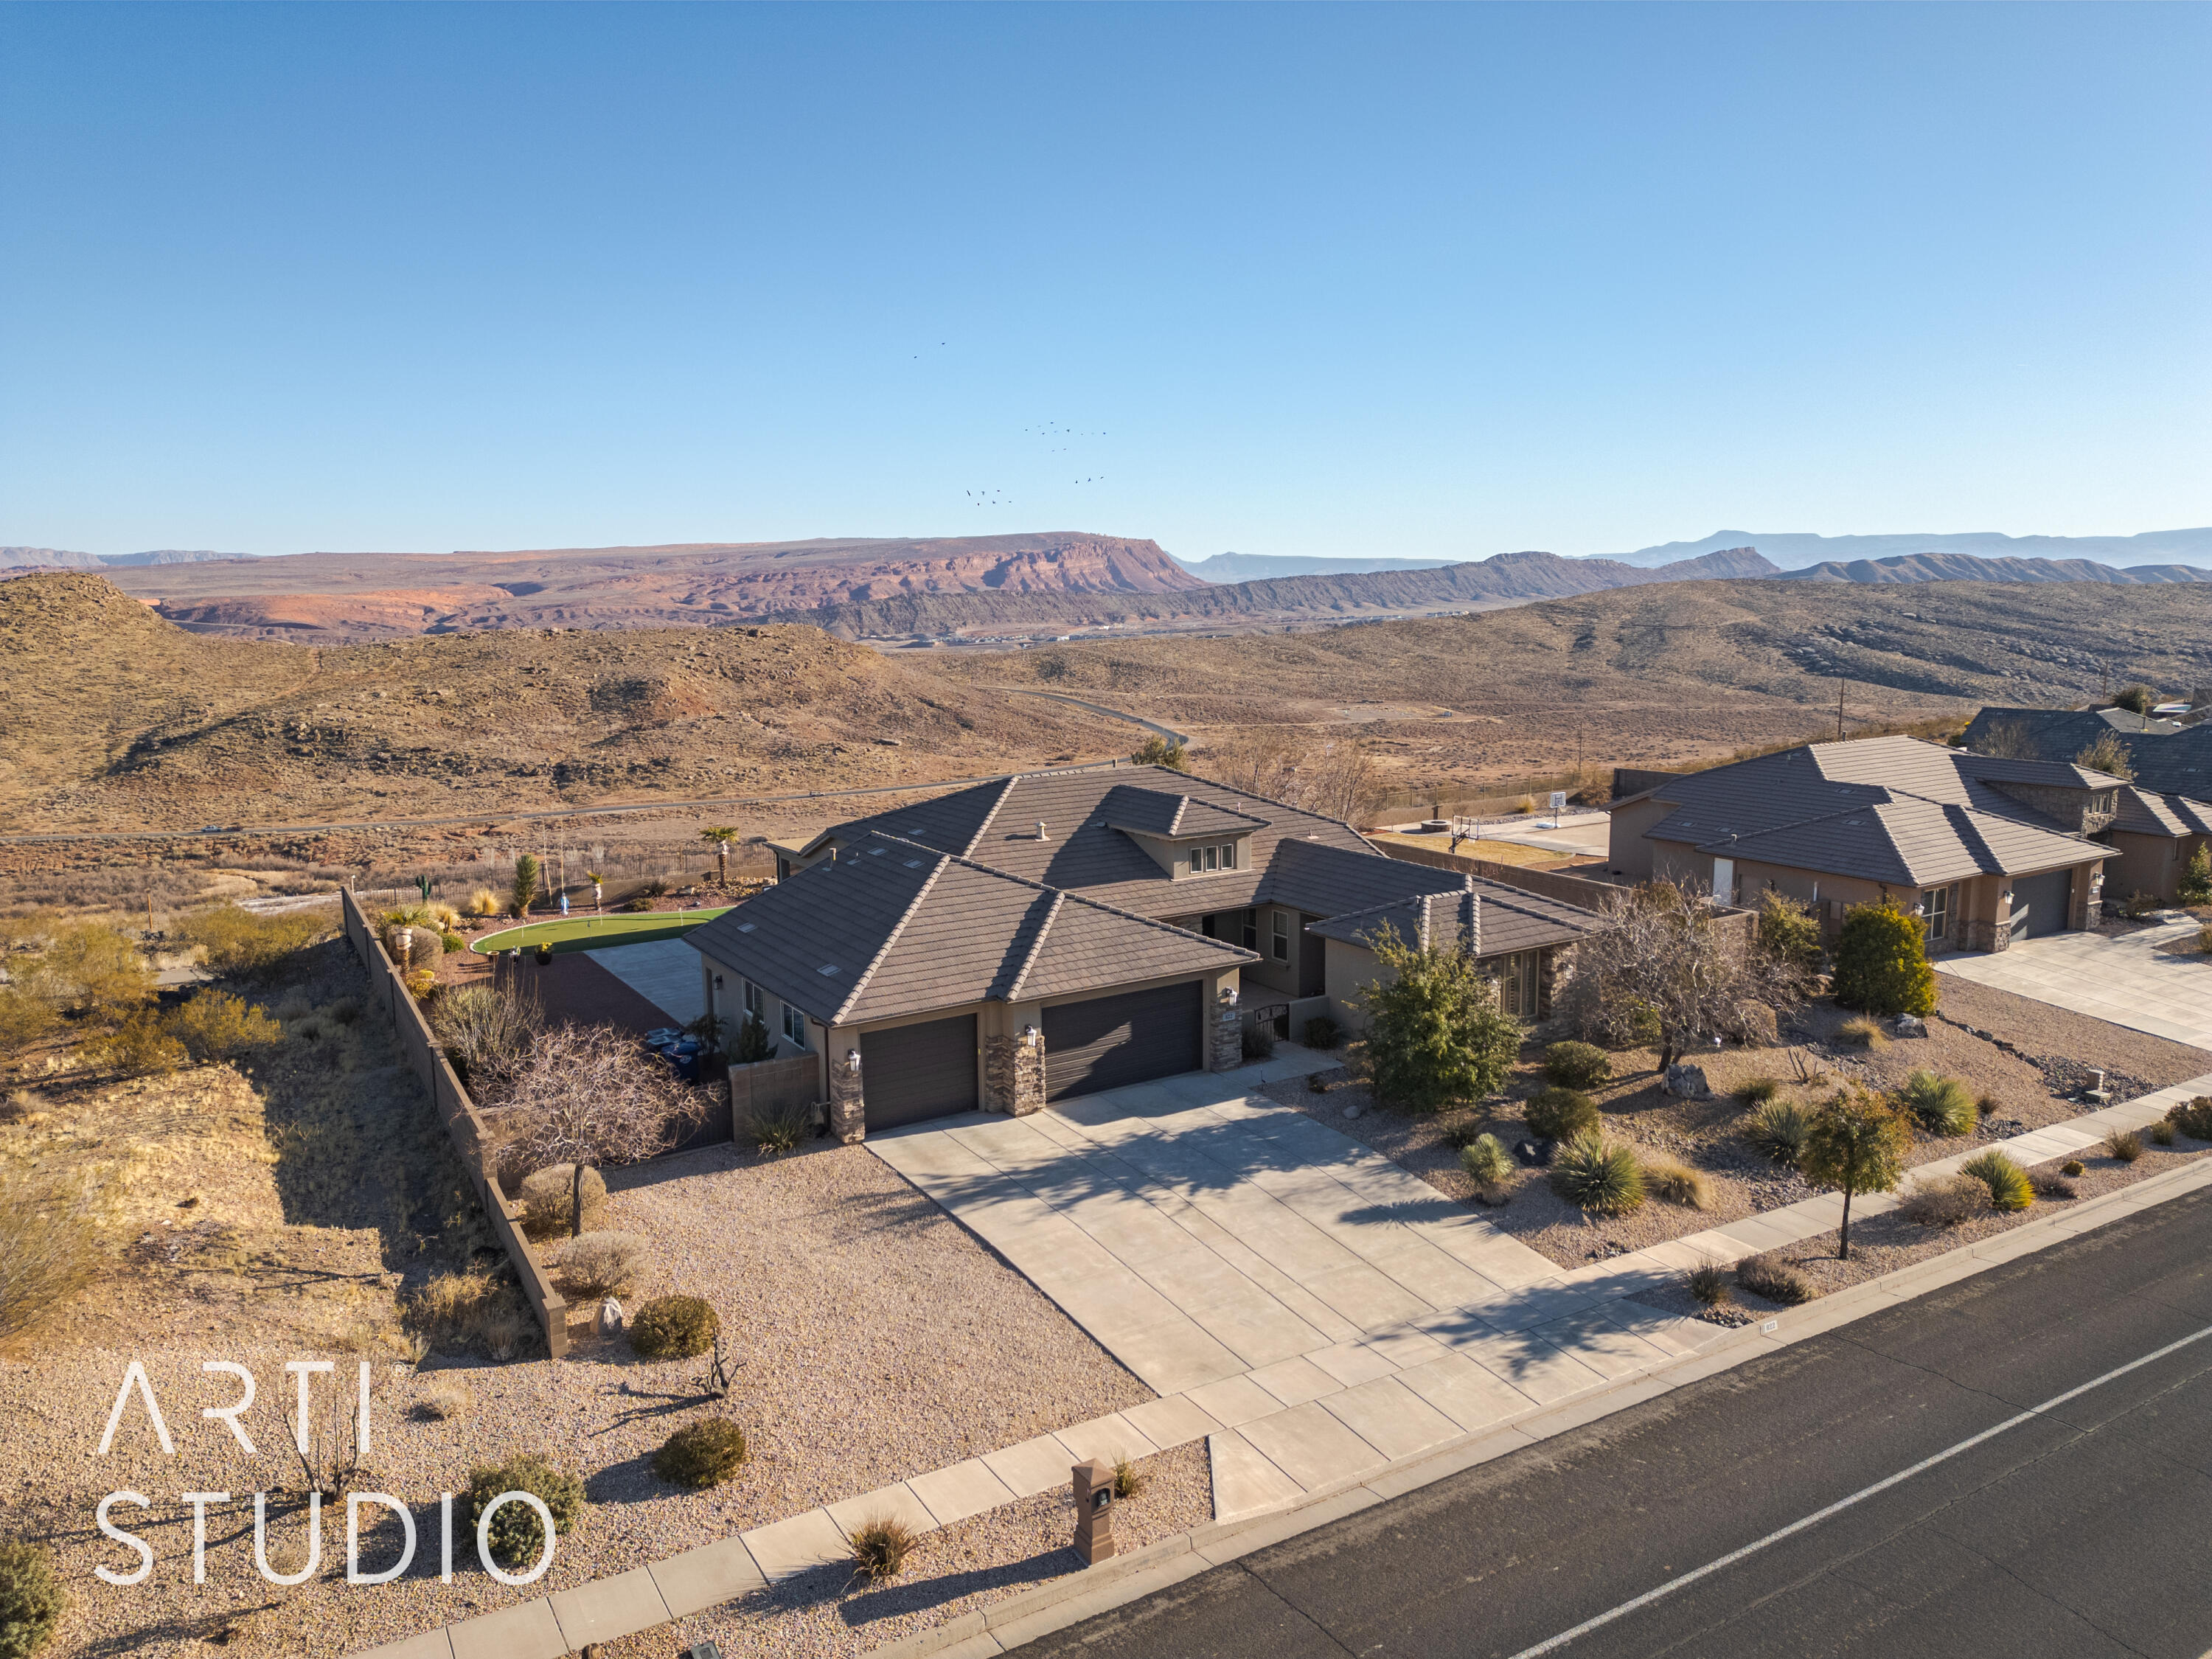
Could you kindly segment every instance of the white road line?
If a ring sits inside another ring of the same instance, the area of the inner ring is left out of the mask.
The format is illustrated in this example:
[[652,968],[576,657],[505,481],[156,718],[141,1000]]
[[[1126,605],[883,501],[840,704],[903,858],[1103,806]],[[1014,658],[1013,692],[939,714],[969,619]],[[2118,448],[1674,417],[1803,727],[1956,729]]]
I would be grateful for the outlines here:
[[1512,1656],[1512,1659],[1532,1659],[1557,1651],[1578,1638],[1729,1566],[2013,1429],[2027,1423],[2076,1398],[2212,1335],[2212,1327],[2207,1327],[2033,1407],[1718,1559]]

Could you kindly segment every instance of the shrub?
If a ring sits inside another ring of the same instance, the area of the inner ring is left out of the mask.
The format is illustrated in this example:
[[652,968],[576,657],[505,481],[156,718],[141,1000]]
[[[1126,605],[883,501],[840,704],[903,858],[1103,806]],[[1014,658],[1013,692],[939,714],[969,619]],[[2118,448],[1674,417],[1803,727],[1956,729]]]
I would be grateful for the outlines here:
[[442,1382],[426,1389],[416,1401],[417,1414],[426,1419],[441,1421],[453,1420],[466,1415],[474,1407],[475,1401],[470,1391],[457,1382]]
[[622,1294],[635,1282],[645,1264],[647,1248],[644,1239],[627,1232],[592,1232],[572,1239],[560,1255],[559,1268],[566,1285],[579,1295],[593,1300]]
[[1338,1022],[1329,1016],[1319,1015],[1308,1018],[1303,1028],[1303,1040],[1304,1046],[1324,1052],[1334,1050],[1343,1041],[1342,1030]]
[[[505,1492],[527,1492],[541,1499],[552,1515],[556,1537],[576,1532],[584,1516],[585,1492],[582,1480],[534,1453],[514,1455],[498,1466],[479,1466],[470,1470],[468,1486],[468,1531],[472,1535],[492,1500]],[[544,1525],[535,1510],[525,1504],[511,1502],[500,1507],[491,1522],[487,1539],[493,1558],[509,1569],[534,1564],[544,1549]]]
[[2115,1130],[2107,1135],[2103,1144],[2103,1149],[2106,1155],[2124,1164],[2130,1164],[2142,1155],[2142,1138],[2132,1131]]
[[1795,1165],[1802,1154],[1810,1127],[1809,1117],[1799,1105],[1787,1101],[1774,1101],[1763,1105],[1752,1115],[1744,1130],[1745,1139],[1759,1152],[1776,1163]]
[[1244,1026],[1241,1035],[1242,1057],[1249,1062],[1272,1058],[1275,1048],[1276,1039],[1271,1023],[1255,1022]]
[[282,1040],[283,1029],[262,1009],[222,990],[202,990],[174,1011],[164,1024],[196,1061],[232,1059]]
[[767,1027],[757,1013],[748,1013],[739,1025],[732,1058],[738,1064],[756,1063],[769,1057],[772,1043]]
[[1185,745],[1153,732],[1130,757],[1138,765],[1158,765],[1179,771],[1188,771]]
[[654,876],[645,880],[642,884],[642,892],[652,897],[665,896],[670,890],[670,884],[665,876]]
[[2178,902],[2185,906],[2212,905],[2212,842],[2201,842],[2186,864],[2177,890]]
[[269,915],[256,915],[233,903],[185,916],[170,926],[186,943],[201,947],[206,964],[216,972],[259,981],[273,980],[296,954],[330,936],[335,930],[332,921],[313,911],[291,911]]
[[525,1207],[522,1219],[524,1229],[532,1238],[547,1238],[591,1229],[601,1217],[605,1205],[605,1184],[597,1170],[585,1166],[581,1185],[581,1222],[580,1227],[574,1215],[575,1184],[574,1165],[563,1164],[536,1170],[522,1182],[519,1195]]
[[14,985],[0,986],[0,1054],[15,1055],[52,1033],[60,1022],[52,1005],[44,997]]
[[1960,1176],[1918,1181],[1900,1204],[1899,1214],[1912,1224],[1932,1227],[1953,1227],[1987,1212],[1990,1198],[1984,1184],[1969,1176]]
[[1125,1499],[1139,1496],[1151,1483],[1151,1474],[1125,1455],[1116,1455],[1114,1465],[1113,1491],[1116,1499]]
[[2009,1212],[2027,1209],[2033,1201],[2033,1188],[2025,1170],[2002,1152],[1992,1147],[1961,1165],[1960,1174],[1977,1180],[1987,1188],[1992,1206],[2000,1212]]
[[1493,1133],[1479,1134],[1462,1150],[1460,1161],[1462,1171],[1480,1186],[1488,1188],[1500,1185],[1510,1172],[1511,1164],[1504,1146]]
[[2166,1115],[2166,1121],[2183,1134],[2192,1139],[2212,1141],[2212,1096],[2197,1096],[2169,1109]]
[[1976,1099],[1975,1109],[1978,1117],[1986,1119],[1993,1115],[2001,1107],[2002,1103],[1994,1094],[1984,1093]]
[[124,1021],[113,1032],[85,1046],[86,1057],[94,1065],[131,1078],[174,1071],[189,1059],[184,1046],[165,1029],[162,1023],[149,1012],[142,1010]]
[[489,888],[479,887],[473,890],[469,898],[466,908],[469,915],[483,918],[495,918],[500,914],[500,902],[498,897]]
[[1738,1097],[1753,1104],[1763,1105],[1775,1099],[1782,1087],[1781,1079],[1764,1074],[1747,1079],[1736,1091]]
[[1524,1107],[1524,1118],[1531,1133],[1542,1138],[1563,1141],[1597,1130],[1601,1119],[1596,1105],[1588,1096],[1571,1089],[1553,1085],[1539,1091]]
[[2036,1197],[2065,1200],[2075,1199],[2079,1193],[2073,1182],[2062,1173],[2040,1170],[2031,1170],[2028,1177]]
[[720,1332],[719,1318],[712,1306],[702,1297],[679,1295],[655,1298],[642,1304],[627,1330],[631,1346],[640,1357],[649,1359],[691,1358],[709,1351]]
[[654,1473],[668,1483],[697,1490],[713,1486],[733,1477],[749,1456],[746,1439],[738,1424],[724,1418],[707,1418],[688,1424],[675,1431],[653,1456]]
[[431,1029],[463,1085],[473,1091],[482,1090],[519,1066],[542,1018],[538,1003],[503,985],[479,983],[450,988],[436,1000],[428,1015]]
[[1654,1158],[1643,1161],[1642,1170],[1646,1192],[1662,1202],[1694,1209],[1708,1208],[1711,1200],[1711,1183],[1704,1173],[1671,1158]]
[[2170,1147],[2175,1144],[2176,1138],[2174,1127],[2170,1121],[2162,1119],[2151,1123],[2144,1133],[2153,1145],[2162,1147]]
[[1717,1263],[1707,1261],[1691,1270],[1686,1277],[1686,1288],[1696,1301],[1708,1307],[1721,1305],[1732,1299],[1727,1272]]
[[1455,1151],[1462,1151],[1475,1142],[1482,1133],[1480,1120],[1470,1118],[1463,1118],[1447,1126],[1443,1133],[1443,1139],[1446,1144]]
[[1856,1018],[1842,1023],[1838,1030],[1838,1038],[1844,1042],[1873,1049],[1887,1048],[1889,1040],[1875,1021],[1863,1018]]
[[1518,1023],[1502,1011],[1494,983],[1464,949],[1413,948],[1403,944],[1387,923],[1372,942],[1373,953],[1389,976],[1369,986],[1360,996],[1370,1022],[1364,1043],[1371,1081],[1376,1097],[1395,1108],[1432,1112],[1453,1103],[1481,1099],[1499,1091],[1517,1054],[1522,1035]]
[[0,1540],[0,1659],[27,1659],[50,1640],[68,1607],[69,1598],[47,1549],[24,1540]]
[[1805,1276],[1770,1251],[1739,1261],[1735,1270],[1737,1286],[1769,1302],[1784,1306],[1796,1306],[1813,1298],[1813,1287]]
[[428,967],[420,967],[407,972],[403,975],[403,983],[409,994],[418,1003],[427,1002],[435,995],[438,988],[434,970]]
[[98,1231],[93,1214],[94,1194],[84,1183],[64,1174],[25,1164],[0,1165],[0,1337],[13,1336],[64,1308],[93,1277],[97,1265]]
[[1955,1137],[1972,1133],[1978,1117],[1975,1101],[1965,1085],[1956,1079],[1942,1076],[1925,1068],[1915,1068],[1898,1090],[1899,1099],[1921,1127],[1934,1136]]
[[2198,952],[2212,957],[2212,924],[2208,924],[2199,929],[2197,939]]
[[2158,902],[2154,896],[2139,888],[2130,894],[2120,902],[2120,910],[2124,918],[2132,921],[2140,921],[2152,914],[2158,907]]
[[2154,689],[2146,684],[2136,683],[2124,687],[2114,696],[2112,707],[2147,717],[2158,702],[2158,694]]
[[651,897],[640,896],[629,900],[620,908],[626,913],[639,914],[650,912],[653,908]]
[[1759,949],[1774,961],[1808,976],[1818,970],[1821,953],[1820,923],[1811,906],[1769,887],[1759,895],[1754,937]]
[[1609,1055],[1595,1045],[1573,1040],[1551,1043],[1544,1052],[1543,1069],[1549,1082],[1566,1088],[1586,1091],[1601,1086],[1611,1079],[1613,1068]]
[[63,1009],[104,1018],[119,1018],[154,1000],[155,978],[147,959],[133,942],[112,927],[83,924],[58,929],[48,939],[46,949],[28,972],[10,976],[27,980],[25,988],[43,993]]
[[2079,1177],[2086,1174],[2086,1166],[2080,1159],[2069,1159],[2061,1165],[2061,1174],[2069,1177]]
[[758,1108],[749,1113],[743,1126],[742,1138],[751,1140],[761,1155],[771,1157],[794,1151],[811,1131],[814,1124],[811,1109],[796,1103]]
[[1632,1150],[1623,1145],[1606,1142],[1593,1130],[1566,1141],[1555,1156],[1547,1177],[1553,1191],[1565,1200],[1589,1212],[1608,1215],[1628,1214],[1641,1207],[1644,1199],[1644,1173]]
[[2118,733],[2108,730],[2076,753],[2074,758],[2076,764],[2128,781],[2133,781],[2135,770],[2127,746]]
[[896,1577],[903,1570],[906,1561],[918,1543],[915,1534],[901,1522],[887,1516],[878,1516],[861,1522],[846,1539],[854,1565],[854,1575],[879,1582]]
[[1855,907],[1847,913],[1838,939],[1835,957],[1834,993],[1839,1005],[1885,1017],[1906,1012],[1923,1016],[1936,1010],[1937,997],[1936,977],[1925,957],[1923,925],[1919,916],[1887,902]]
[[443,950],[448,953],[465,949],[467,941],[464,935],[456,931],[447,931],[441,937]]

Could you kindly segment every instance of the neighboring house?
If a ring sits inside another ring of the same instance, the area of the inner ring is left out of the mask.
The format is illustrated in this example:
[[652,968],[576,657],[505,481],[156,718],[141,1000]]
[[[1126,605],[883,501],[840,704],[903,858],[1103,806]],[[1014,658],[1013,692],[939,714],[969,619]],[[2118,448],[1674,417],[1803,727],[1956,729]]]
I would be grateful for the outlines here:
[[1923,916],[1930,947],[2001,951],[2015,939],[2089,926],[2101,901],[2101,866],[2114,851],[2088,839],[2116,823],[2121,781],[2069,763],[1996,759],[1907,737],[1812,744],[1668,780],[1610,805],[1609,866],[1618,876],[1685,879],[1709,887],[1723,901],[1749,904],[1768,886],[1815,906],[1832,939],[1848,906],[1890,900]]
[[2177,899],[2181,876],[2198,848],[2212,838],[2212,723],[2185,726],[2119,709],[2064,710],[1985,707],[1969,726],[1963,740],[1967,749],[2050,761],[2069,760],[2101,738],[2114,737],[2126,752],[2134,777],[2120,787],[2114,820],[2094,837],[2112,848],[2117,856],[2106,866],[2106,890],[2118,896],[2142,893],[2167,904]]
[[1382,973],[1368,944],[1386,922],[1403,937],[1467,942],[1498,981],[1508,1009],[1528,1020],[1546,1016],[1561,952],[1601,924],[1591,914],[1494,881],[1389,859],[1345,824],[1160,767],[1020,774],[776,845],[778,884],[686,936],[701,952],[712,1006],[729,1016],[757,1012],[782,1052],[817,1054],[834,1127],[843,1136],[967,1109],[1025,1112],[1052,1101],[1165,1076],[1240,1065],[1244,1027],[1263,1022],[1288,1036],[1318,1013],[1358,1029],[1357,990]]

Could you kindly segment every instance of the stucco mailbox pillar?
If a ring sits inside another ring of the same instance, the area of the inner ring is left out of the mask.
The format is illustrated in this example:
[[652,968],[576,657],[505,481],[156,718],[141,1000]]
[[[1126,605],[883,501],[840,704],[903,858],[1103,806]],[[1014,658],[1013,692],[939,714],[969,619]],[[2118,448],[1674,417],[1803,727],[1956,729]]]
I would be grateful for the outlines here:
[[1096,1458],[1072,1468],[1076,1523],[1073,1547],[1089,1566],[1116,1554],[1111,1514],[1115,1499],[1115,1469],[1109,1465]]

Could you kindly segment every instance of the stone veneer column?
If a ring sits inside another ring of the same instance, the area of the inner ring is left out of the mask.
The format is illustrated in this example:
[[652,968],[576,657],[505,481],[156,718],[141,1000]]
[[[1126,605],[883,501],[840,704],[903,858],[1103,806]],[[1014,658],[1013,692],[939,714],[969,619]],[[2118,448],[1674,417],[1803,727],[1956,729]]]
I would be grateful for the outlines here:
[[1045,1103],[1045,1067],[1042,1039],[1024,1044],[1018,1036],[1000,1035],[985,1040],[985,1090],[989,1109],[1023,1116],[1040,1110]]
[[832,1056],[828,1060],[830,1088],[828,1118],[830,1130],[845,1145],[859,1144],[864,1138],[866,1131],[863,1079],[860,1073],[847,1065],[842,1058]]
[[1218,1073],[1235,1069],[1243,1063],[1240,1011],[1237,1006],[1215,1003],[1211,1010],[1212,1024],[1208,1053],[1207,1070]]

